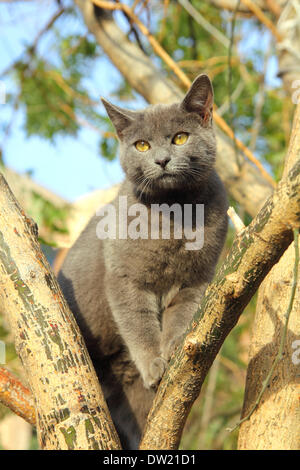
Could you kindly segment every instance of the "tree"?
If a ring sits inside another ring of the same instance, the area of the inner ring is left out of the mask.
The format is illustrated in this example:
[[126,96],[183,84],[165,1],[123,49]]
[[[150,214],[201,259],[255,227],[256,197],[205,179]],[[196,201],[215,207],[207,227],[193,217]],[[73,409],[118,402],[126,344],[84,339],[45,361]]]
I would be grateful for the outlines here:
[[[1,294],[1,307],[10,313],[10,322],[18,350],[26,371],[34,397],[40,446],[47,449],[119,449],[119,444],[103,396],[97,383],[96,375],[78,329],[55,280],[36,243],[35,226],[17,205],[2,177],[2,198],[0,202],[2,222],[11,221],[0,234],[1,262],[3,288]],[[245,306],[263,278],[289,245],[291,241],[291,226],[296,226],[299,231],[300,161],[298,161],[250,225],[237,239],[218,273],[214,282],[208,289],[180,348],[176,352],[158,389],[141,444],[141,449],[177,449],[188,412],[200,389],[208,370],[228,333],[236,323]]]
[[[288,2],[251,1],[229,2],[189,2],[184,0],[177,2],[155,2],[151,10],[147,2],[133,2],[130,6],[118,3],[76,0],[77,10],[72,5],[60,6],[26,49],[25,53],[6,70],[4,76],[12,72],[16,73],[18,93],[10,97],[12,106],[25,106],[26,128],[27,135],[39,135],[54,142],[58,135],[77,135],[82,127],[92,126],[100,136],[99,147],[103,156],[110,159],[115,155],[116,143],[108,122],[84,82],[92,62],[104,52],[122,74],[122,82],[116,93],[121,97],[128,97],[133,90],[140,94],[150,103],[174,101],[180,97],[193,78],[201,70],[208,72],[214,80],[216,99],[219,109],[215,114],[218,143],[217,169],[225,183],[233,204],[247,224],[271,194],[276,181],[281,177],[284,153],[289,140],[290,126],[293,109],[290,96],[294,91],[293,85],[299,76],[299,68],[295,66],[299,36],[296,21],[293,29],[290,25],[295,13]],[[64,34],[61,28],[56,30],[58,68],[48,56],[40,55],[39,42],[68,16],[81,13],[89,32],[84,35]],[[236,44],[245,38],[250,24],[256,33],[264,35],[266,30],[271,31],[274,40],[261,47],[246,60],[237,50]],[[265,78],[270,57],[274,57],[274,44],[275,40],[286,96],[280,87],[270,87]],[[208,370],[203,370],[192,399],[187,400],[189,409]],[[179,420],[172,446],[178,444],[178,427],[183,425],[184,419]],[[52,225],[56,241],[61,229],[55,222]],[[124,22],[119,26],[122,17],[128,24],[129,34],[124,33]],[[9,135],[12,122],[8,122],[4,132]],[[250,403],[254,400],[252,389],[247,392]],[[150,431],[146,431],[145,442],[149,444]],[[181,370],[179,364],[182,358],[179,354],[176,373]],[[155,409],[151,415],[155,427],[156,413]],[[160,409],[161,405],[158,397],[155,405]],[[226,31],[226,20],[231,21]],[[2,152],[5,160],[5,145]],[[267,165],[273,179],[266,170]],[[151,29],[148,20],[151,16]],[[160,390],[164,390],[164,381]],[[250,295],[243,307],[248,303]]]

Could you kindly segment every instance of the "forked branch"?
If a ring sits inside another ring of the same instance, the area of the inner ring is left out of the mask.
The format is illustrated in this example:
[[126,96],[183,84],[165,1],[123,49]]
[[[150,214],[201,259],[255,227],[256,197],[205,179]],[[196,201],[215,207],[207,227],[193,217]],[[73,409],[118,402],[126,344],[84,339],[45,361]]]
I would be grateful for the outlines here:
[[147,421],[145,432],[140,449],[176,449],[179,444],[183,427],[192,404],[199,394],[205,377],[225,339],[238,320],[241,314],[262,281],[272,267],[280,258],[293,239],[293,229],[300,227],[300,160],[298,160],[285,179],[280,182],[274,193],[251,223],[235,240],[229,254],[217,273],[215,281],[208,287],[206,294],[181,345],[171,359],[169,367],[160,385]]

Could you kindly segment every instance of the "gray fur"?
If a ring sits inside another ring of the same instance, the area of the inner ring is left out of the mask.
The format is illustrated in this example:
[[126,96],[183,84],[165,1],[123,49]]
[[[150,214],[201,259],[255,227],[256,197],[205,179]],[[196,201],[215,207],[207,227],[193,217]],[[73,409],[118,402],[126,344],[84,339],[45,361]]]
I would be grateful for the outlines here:
[[[150,218],[150,203],[156,203],[205,204],[205,240],[203,248],[197,251],[185,250],[186,239],[155,240],[147,239],[101,240],[96,237],[96,227],[100,217],[94,216],[69,252],[59,275],[61,287],[81,329],[101,383],[111,414],[124,447],[137,448],[140,437],[154,394],[154,388],[161,378],[170,357],[192,318],[207,286],[213,277],[217,261],[223,246],[227,230],[227,200],[224,188],[214,169],[216,145],[212,122],[213,90],[208,76],[202,75],[196,79],[182,103],[170,105],[156,105],[137,112],[124,110],[102,100],[118,134],[120,142],[120,161],[127,176],[118,194],[127,196],[129,205],[142,202],[147,208]],[[179,132],[189,133],[188,141],[182,146],[173,145],[172,138]],[[137,140],[149,141],[151,148],[146,152],[138,152],[134,145]],[[161,158],[168,159],[165,168],[155,162]],[[118,197],[112,202],[118,210]]]

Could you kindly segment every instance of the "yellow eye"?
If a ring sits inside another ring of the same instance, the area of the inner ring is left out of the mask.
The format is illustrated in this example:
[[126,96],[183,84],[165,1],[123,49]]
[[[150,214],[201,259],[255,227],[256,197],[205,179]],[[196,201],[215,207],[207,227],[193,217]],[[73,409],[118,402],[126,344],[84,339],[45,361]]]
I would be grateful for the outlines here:
[[150,149],[150,144],[148,142],[141,140],[136,142],[134,143],[136,144],[134,144],[137,150],[141,152],[144,152]]
[[172,141],[175,145],[182,145],[186,142],[188,138],[188,134],[184,132],[182,132],[175,135]]

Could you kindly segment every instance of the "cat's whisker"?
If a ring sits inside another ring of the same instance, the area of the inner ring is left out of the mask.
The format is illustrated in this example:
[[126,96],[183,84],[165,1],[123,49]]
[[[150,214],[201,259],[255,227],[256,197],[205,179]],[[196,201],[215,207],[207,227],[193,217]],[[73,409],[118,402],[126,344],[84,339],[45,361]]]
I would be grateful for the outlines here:
[[145,190],[148,189],[152,182],[153,181],[149,178],[145,178],[143,182],[143,186],[141,192],[139,193],[139,197],[141,201],[142,199],[143,194],[147,191]]

